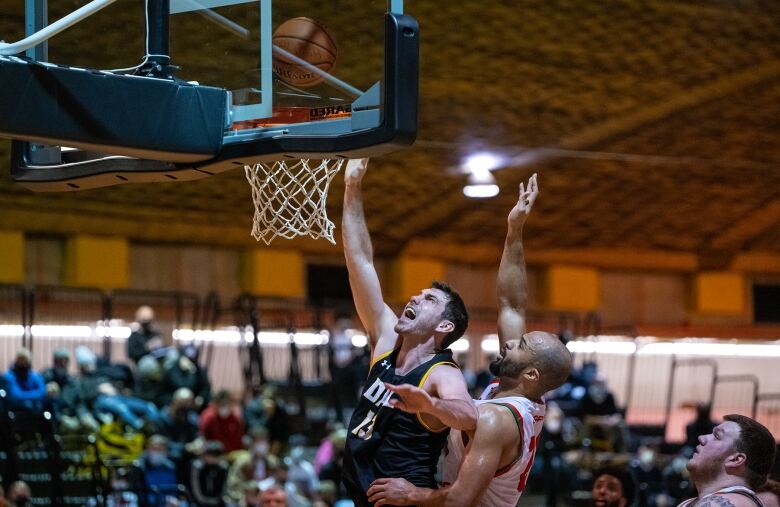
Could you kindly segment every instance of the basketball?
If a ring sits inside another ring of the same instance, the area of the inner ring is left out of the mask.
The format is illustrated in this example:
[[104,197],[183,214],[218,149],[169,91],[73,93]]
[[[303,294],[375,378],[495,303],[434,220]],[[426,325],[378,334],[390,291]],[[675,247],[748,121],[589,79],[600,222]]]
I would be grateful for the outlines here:
[[[278,78],[291,85],[303,87],[313,86],[323,81],[324,77],[312,70],[307,64],[312,66],[324,72],[330,72],[334,69],[337,59],[337,45],[335,39],[325,26],[311,18],[303,17],[296,17],[286,21],[279,26],[273,34],[272,41],[274,46],[273,63],[273,71]],[[285,55],[282,50],[303,61],[296,61],[288,55]]]

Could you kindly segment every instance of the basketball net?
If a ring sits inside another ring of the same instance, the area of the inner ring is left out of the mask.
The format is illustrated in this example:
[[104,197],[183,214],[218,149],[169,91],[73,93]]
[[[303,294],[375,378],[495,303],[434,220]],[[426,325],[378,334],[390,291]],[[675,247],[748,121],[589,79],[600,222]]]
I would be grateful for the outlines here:
[[330,183],[343,164],[344,159],[322,160],[295,159],[258,163],[244,166],[247,179],[250,183],[255,210],[253,220],[252,236],[258,241],[263,240],[267,245],[278,236],[288,239],[308,235],[314,239],[325,238],[335,245],[333,234],[335,226],[327,217],[326,202]]

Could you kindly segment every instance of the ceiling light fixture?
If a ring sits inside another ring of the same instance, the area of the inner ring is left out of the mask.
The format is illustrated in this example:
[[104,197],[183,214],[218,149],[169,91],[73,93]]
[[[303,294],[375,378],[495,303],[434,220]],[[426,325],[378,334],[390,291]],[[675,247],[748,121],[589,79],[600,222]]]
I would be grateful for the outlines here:
[[491,174],[491,170],[501,167],[503,162],[501,157],[497,155],[489,153],[477,153],[468,157],[462,164],[462,168],[469,173],[467,184],[463,188],[463,194],[470,198],[488,198],[496,196],[499,192],[499,188],[496,181],[495,177]]

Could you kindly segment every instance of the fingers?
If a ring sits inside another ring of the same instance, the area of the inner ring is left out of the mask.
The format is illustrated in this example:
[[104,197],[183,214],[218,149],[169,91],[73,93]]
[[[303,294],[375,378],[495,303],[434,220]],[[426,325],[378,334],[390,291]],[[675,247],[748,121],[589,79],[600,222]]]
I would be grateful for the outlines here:
[[388,478],[384,478],[382,479],[378,479],[373,482],[367,490],[366,495],[370,503],[375,503],[375,505],[381,505],[385,502],[386,490],[387,484],[392,480]]
[[410,393],[417,389],[416,387],[408,384],[392,385],[394,384],[385,383],[385,387],[392,392],[399,394]]
[[395,408],[406,412],[412,412],[407,405],[403,400],[397,398],[393,398],[388,402],[391,408]]

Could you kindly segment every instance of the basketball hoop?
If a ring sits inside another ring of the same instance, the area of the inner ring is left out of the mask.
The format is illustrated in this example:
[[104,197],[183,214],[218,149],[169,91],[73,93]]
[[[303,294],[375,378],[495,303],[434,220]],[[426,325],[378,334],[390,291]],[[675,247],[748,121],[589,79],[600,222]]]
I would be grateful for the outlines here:
[[244,166],[247,179],[252,189],[252,197],[255,208],[251,235],[258,241],[263,240],[267,245],[278,236],[289,239],[299,236],[309,236],[314,239],[324,238],[334,244],[333,232],[336,226],[327,218],[326,201],[330,183],[341,167],[345,159],[316,160],[302,159],[263,162]]

